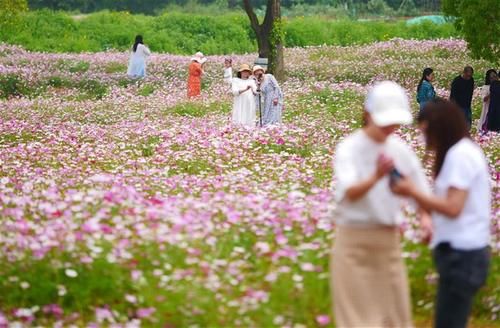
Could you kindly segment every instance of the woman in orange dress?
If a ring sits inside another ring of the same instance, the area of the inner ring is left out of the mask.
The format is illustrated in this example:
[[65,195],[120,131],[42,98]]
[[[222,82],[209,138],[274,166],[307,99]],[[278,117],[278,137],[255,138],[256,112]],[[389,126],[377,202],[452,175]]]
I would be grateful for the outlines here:
[[200,96],[201,92],[201,77],[203,74],[203,65],[206,61],[206,59],[201,52],[197,52],[193,58],[191,58],[191,62],[189,66],[188,91],[188,98],[192,98]]

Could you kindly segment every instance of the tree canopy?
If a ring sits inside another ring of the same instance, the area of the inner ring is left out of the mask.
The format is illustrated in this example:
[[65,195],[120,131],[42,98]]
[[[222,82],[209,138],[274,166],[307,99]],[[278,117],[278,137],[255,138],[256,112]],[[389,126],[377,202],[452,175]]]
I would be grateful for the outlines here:
[[[46,8],[56,10],[65,10],[70,11],[75,10],[86,13],[107,9],[128,11],[134,13],[138,13],[153,14],[167,6],[172,4],[179,5],[184,5],[195,2],[202,5],[211,4],[227,5],[230,8],[243,7],[243,0],[143,0],[139,1],[135,0],[28,0],[31,9],[37,9]],[[440,0],[281,0],[281,7],[288,8],[297,5],[314,5],[337,6],[360,9],[373,7],[377,8],[384,6],[397,10],[402,4],[414,6],[421,11],[434,11],[439,10],[440,4]],[[264,8],[267,4],[267,0],[252,0],[252,4],[254,8]]]
[[18,20],[19,14],[27,10],[28,9],[28,5],[26,0],[0,0],[0,36],[2,35],[2,31],[10,30],[10,26],[17,24]]
[[463,33],[464,38],[467,42],[472,55],[477,58],[483,58],[495,62],[500,62],[500,4],[499,0],[443,0],[442,7],[445,14],[456,18],[455,22],[457,29]]

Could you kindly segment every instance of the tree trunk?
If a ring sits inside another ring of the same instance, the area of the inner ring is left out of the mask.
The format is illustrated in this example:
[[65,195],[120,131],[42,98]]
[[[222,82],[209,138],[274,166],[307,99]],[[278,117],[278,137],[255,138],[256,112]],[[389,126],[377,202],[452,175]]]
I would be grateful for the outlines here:
[[243,0],[243,6],[250,20],[250,24],[256,35],[258,46],[259,57],[264,58],[268,58],[268,71],[274,75],[278,80],[282,81],[284,77],[283,41],[283,34],[281,21],[280,0],[268,0],[265,17],[263,23],[260,25],[258,19],[249,0]]
[[270,36],[270,47],[271,49],[269,59],[269,71],[272,72],[279,81],[283,81],[284,77],[284,69],[283,46],[283,27],[281,19],[281,11],[280,0],[269,0],[268,7],[272,1],[273,2],[271,12],[272,10],[272,22]]

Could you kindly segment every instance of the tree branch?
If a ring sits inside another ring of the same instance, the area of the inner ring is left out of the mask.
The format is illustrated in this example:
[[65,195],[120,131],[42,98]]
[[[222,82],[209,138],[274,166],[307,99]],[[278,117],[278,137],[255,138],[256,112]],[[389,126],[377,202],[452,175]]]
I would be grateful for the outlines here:
[[[261,27],[259,24],[258,18],[257,17],[250,2],[250,0],[243,0],[243,5],[244,9],[248,16],[250,20],[251,26],[257,34],[260,34]],[[266,16],[267,18],[267,13]]]
[[265,17],[263,22],[262,27],[266,32],[266,34],[270,32],[272,28],[274,19],[275,8],[276,2],[273,0],[269,0],[267,1],[266,12]]

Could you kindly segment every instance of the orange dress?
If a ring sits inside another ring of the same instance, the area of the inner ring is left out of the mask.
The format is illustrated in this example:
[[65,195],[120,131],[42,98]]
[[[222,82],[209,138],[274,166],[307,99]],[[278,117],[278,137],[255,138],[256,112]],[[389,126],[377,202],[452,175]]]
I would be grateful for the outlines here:
[[193,61],[189,66],[188,90],[188,97],[190,98],[200,96],[201,92],[201,76],[203,72],[202,69],[201,64],[197,62]]

